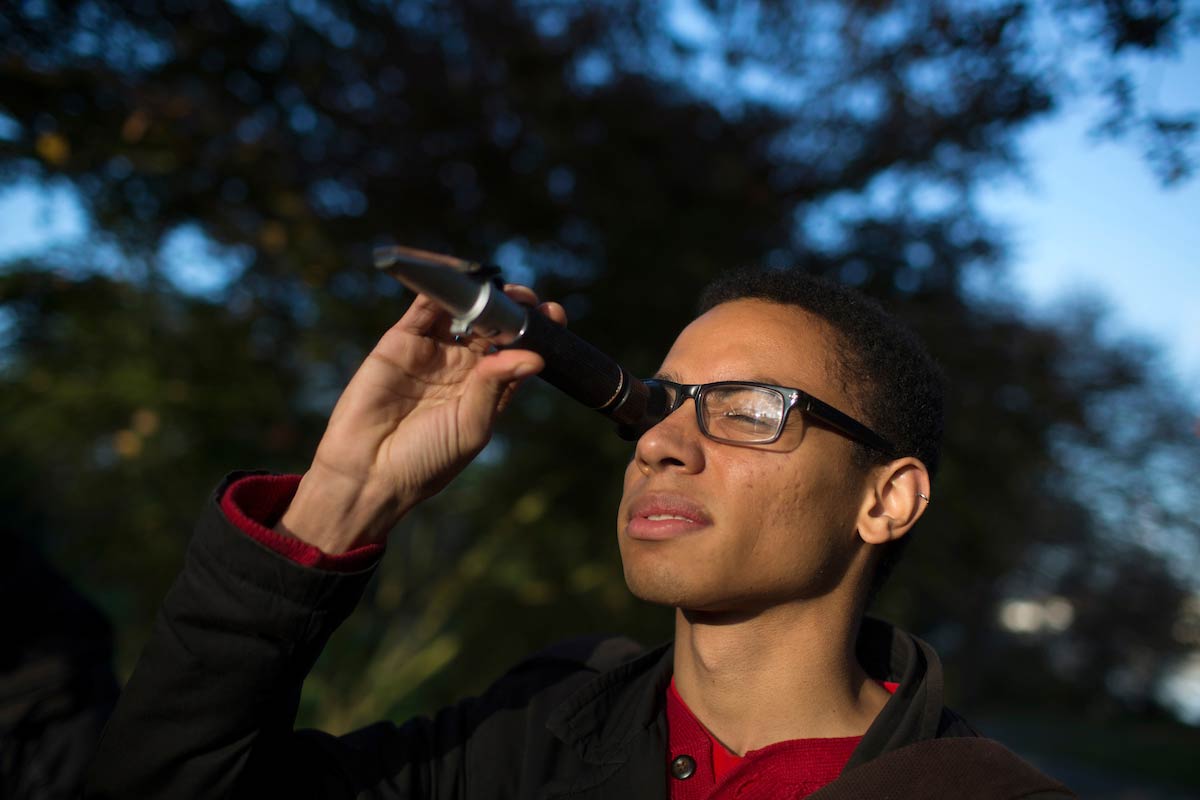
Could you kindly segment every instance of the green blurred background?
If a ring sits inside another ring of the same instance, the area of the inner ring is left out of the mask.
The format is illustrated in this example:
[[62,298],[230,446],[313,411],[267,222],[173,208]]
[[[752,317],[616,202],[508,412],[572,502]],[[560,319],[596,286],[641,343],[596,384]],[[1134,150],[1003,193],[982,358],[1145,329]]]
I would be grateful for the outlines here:
[[[1021,167],[1015,139],[1028,124],[1081,97],[1104,100],[1103,133],[1139,144],[1149,170],[1167,184],[1190,180],[1196,119],[1148,112],[1127,74],[1129,58],[1171,49],[1200,31],[1195,4],[1082,0],[1036,3],[848,2],[517,2],[17,0],[0,8],[0,181],[70,194],[87,219],[87,237],[0,264],[0,499],[5,537],[42,555],[112,620],[117,675],[130,672],[207,492],[235,467],[303,472],[340,387],[410,298],[369,264],[372,246],[396,242],[492,261],[567,307],[574,329],[641,375],[654,370],[708,279],[732,265],[796,265],[862,288],[905,316],[928,341],[951,378],[947,441],[936,501],[874,611],[934,642],[947,665],[952,704],[1012,746],[1097,797],[1185,797],[1200,788],[1200,735],[1163,702],[1162,681],[1200,647],[1200,534],[1194,492],[1200,468],[1197,402],[1170,377],[1153,347],[1104,335],[1105,310],[1082,302],[1049,319],[1031,316],[1006,290],[1006,232],[979,209],[979,188]],[[484,454],[456,483],[401,524],[362,606],[334,639],[305,688],[302,722],[337,730],[429,710],[482,687],[528,651],[578,632],[625,632],[648,644],[671,635],[671,613],[633,601],[622,582],[612,523],[629,448],[600,420],[539,383],[522,392]],[[56,627],[53,607],[23,596],[9,598],[3,613]],[[690,18],[716,33],[699,42],[683,29]],[[1066,65],[1087,62],[1087,85]]]

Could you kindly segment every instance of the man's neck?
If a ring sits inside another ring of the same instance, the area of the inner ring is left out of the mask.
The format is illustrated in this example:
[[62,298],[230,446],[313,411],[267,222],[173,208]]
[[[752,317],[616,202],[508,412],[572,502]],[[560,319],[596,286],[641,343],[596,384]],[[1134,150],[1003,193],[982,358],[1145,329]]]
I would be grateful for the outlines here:
[[717,614],[677,610],[674,667],[676,689],[690,709],[711,733],[738,755],[789,739],[857,736],[863,734],[888,699],[888,692],[866,676],[854,654],[860,612],[853,608],[837,608],[830,597],[822,601],[810,601],[778,606],[751,614]]

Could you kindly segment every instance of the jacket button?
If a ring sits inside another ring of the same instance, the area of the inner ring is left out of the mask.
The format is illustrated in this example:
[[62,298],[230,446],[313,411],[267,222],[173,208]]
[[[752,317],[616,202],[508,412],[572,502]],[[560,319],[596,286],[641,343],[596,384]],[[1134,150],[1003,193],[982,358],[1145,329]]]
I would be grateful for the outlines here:
[[694,759],[687,755],[680,755],[673,760],[670,767],[671,773],[674,778],[681,780],[687,779],[694,774],[696,767],[696,763]]

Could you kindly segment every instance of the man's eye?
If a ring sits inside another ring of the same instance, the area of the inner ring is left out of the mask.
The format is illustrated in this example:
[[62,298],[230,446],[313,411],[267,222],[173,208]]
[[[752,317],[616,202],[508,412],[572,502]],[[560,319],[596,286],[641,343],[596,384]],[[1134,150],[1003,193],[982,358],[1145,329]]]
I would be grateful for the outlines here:
[[752,409],[731,409],[722,413],[722,416],[733,421],[763,421],[768,419],[768,414]]
[[776,421],[774,414],[758,409],[750,408],[728,408],[720,412],[718,427],[727,430],[736,430],[756,433],[774,428]]

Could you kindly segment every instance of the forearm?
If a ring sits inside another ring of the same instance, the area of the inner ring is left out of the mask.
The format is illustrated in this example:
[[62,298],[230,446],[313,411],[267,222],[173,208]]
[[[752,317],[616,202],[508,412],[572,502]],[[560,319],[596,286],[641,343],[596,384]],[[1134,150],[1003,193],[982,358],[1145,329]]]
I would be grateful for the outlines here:
[[189,549],[184,569],[165,600],[150,640],[104,734],[90,774],[89,797],[150,797],[227,796],[241,777],[258,757],[284,758],[288,749],[279,744],[290,740],[301,684],[334,627],[353,609],[373,568],[341,574],[304,567],[264,547],[231,524],[216,506],[215,498],[206,510]]

